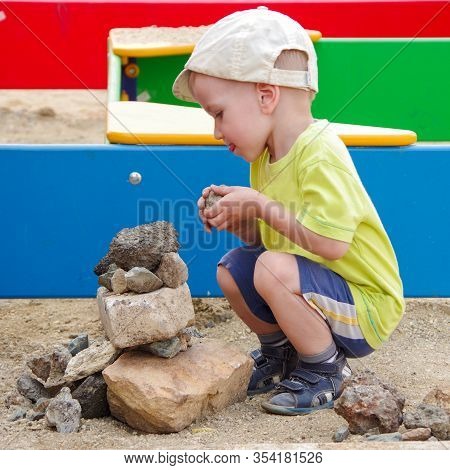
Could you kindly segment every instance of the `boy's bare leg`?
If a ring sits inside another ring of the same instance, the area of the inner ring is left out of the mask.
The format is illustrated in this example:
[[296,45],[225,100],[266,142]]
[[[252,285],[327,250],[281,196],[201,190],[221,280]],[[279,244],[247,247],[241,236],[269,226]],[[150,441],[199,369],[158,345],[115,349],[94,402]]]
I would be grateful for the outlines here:
[[333,344],[333,340],[330,329],[324,319],[306,301],[301,295],[301,282],[299,275],[297,262],[294,256],[290,254],[267,251],[261,254],[256,263],[254,280],[256,289],[270,307],[279,325],[298,352],[303,356],[314,356],[323,352]]
[[250,329],[258,335],[264,335],[280,331],[280,327],[276,324],[270,324],[260,319],[251,312],[244,299],[236,283],[228,270],[219,264],[217,272],[217,280],[224,294],[234,311]]

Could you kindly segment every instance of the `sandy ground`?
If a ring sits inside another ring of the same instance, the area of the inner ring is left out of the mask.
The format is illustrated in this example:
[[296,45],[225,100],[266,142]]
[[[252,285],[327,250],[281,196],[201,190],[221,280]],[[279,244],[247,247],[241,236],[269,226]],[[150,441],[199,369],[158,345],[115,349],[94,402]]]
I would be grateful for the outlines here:
[[[264,397],[260,396],[232,406],[215,415],[207,417],[176,434],[160,435],[139,433],[112,418],[84,420],[79,432],[69,435],[62,435],[45,427],[43,421],[31,422],[24,420],[13,422],[6,421],[10,411],[0,404],[0,449],[102,449],[109,448],[148,449],[251,448],[265,446],[275,448],[308,443],[330,443],[335,430],[346,422],[331,410],[301,417],[285,417],[266,414],[259,406]],[[436,386],[449,386],[448,367],[450,352],[448,341],[448,324],[450,309],[450,300],[446,299],[408,300],[407,312],[400,326],[384,349],[362,360],[351,360],[353,370],[370,369],[381,378],[396,386],[406,397],[406,408],[417,405],[426,393]],[[25,360],[34,352],[47,352],[55,343],[67,343],[72,335],[87,331],[92,338],[102,335],[95,299],[17,299],[0,301],[0,318],[2,329],[0,348],[0,396],[4,397],[15,385],[15,381],[24,369]],[[197,325],[207,337],[226,339],[244,351],[249,351],[257,344],[255,336],[234,316],[223,322],[226,313],[231,313],[228,303],[223,299],[196,299]],[[352,436],[342,447],[357,445],[364,439],[360,436]],[[432,443],[434,447],[445,443]]]
[[[207,417],[176,434],[162,435],[142,434],[112,418],[84,420],[78,433],[62,435],[45,427],[44,422],[8,421],[9,412],[3,404],[3,398],[14,388],[16,379],[24,369],[26,360],[32,353],[48,351],[55,343],[67,343],[71,336],[85,331],[93,338],[102,334],[95,299],[2,299],[0,303],[0,318],[2,330],[0,348],[0,449],[219,449],[268,447],[273,448],[297,447],[301,445],[346,448],[369,448],[361,436],[352,436],[342,444],[331,444],[334,431],[346,422],[331,410],[301,417],[284,417],[267,414],[260,409],[261,396],[235,405],[215,415]],[[354,370],[368,369],[373,371],[382,379],[396,386],[406,397],[406,410],[418,404],[431,388],[450,386],[449,367],[450,348],[448,343],[450,299],[408,299],[407,311],[399,327],[383,349],[364,359],[350,361]],[[0,90],[0,143],[103,143],[106,94],[104,90],[88,91],[28,91]],[[229,304],[223,299],[201,299],[195,301],[199,328],[209,337],[226,339],[247,352],[257,345],[255,336],[234,316],[223,322],[223,314],[231,314]],[[405,447],[447,448],[449,443],[430,442],[423,444],[409,444]],[[370,444],[370,448],[399,448],[406,444]]]
[[87,144],[101,144],[105,143],[106,90],[78,90],[74,91],[60,90],[0,90],[0,143],[66,144],[70,143]]

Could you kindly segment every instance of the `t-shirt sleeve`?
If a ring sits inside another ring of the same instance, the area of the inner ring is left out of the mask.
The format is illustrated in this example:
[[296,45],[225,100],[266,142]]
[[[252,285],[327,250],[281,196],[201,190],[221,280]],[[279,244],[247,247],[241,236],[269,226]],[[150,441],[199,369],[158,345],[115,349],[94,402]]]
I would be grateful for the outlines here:
[[322,236],[350,243],[358,226],[365,215],[365,202],[363,198],[364,190],[358,177],[354,176],[351,172],[332,164],[327,161],[322,160],[311,165],[302,170],[299,176],[301,207],[296,216],[297,220],[308,229]]

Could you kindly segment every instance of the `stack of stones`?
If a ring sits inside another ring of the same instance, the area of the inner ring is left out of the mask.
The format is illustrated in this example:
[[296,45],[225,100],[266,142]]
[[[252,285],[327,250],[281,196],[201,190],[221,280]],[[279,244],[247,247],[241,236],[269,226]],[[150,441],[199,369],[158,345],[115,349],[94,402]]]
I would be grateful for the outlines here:
[[99,283],[102,287],[98,289],[97,296],[101,320],[108,337],[115,347],[121,349],[133,347],[151,351],[164,357],[173,357],[182,349],[186,350],[190,330],[184,332],[185,328],[192,325],[194,321],[194,310],[189,289],[186,283],[188,276],[188,268],[177,252],[179,246],[175,229],[169,222],[162,221],[122,230],[112,240],[108,254],[101,260],[94,270],[99,276]]
[[17,379],[17,389],[7,396],[6,405],[11,411],[9,420],[27,419],[35,421],[44,418],[45,424],[64,434],[79,430],[81,418],[98,418],[110,414],[134,428],[148,432],[164,433],[180,431],[207,413],[218,411],[235,402],[244,400],[252,366],[251,358],[234,347],[220,341],[204,339],[194,327],[194,310],[189,288],[186,283],[188,275],[187,267],[178,254],[177,232],[169,222],[155,222],[119,232],[111,242],[109,252],[94,269],[102,286],[98,289],[97,298],[101,320],[107,337],[89,341],[87,334],[82,334],[66,345],[56,345],[49,353],[33,355],[27,362],[27,371]]
[[44,418],[47,425],[56,428],[58,432],[65,433],[75,432],[79,429],[81,417],[87,419],[104,417],[110,414],[106,393],[106,384],[101,372],[119,356],[119,352],[110,342],[103,338],[90,342],[87,334],[81,334],[65,346],[57,344],[49,353],[33,355],[26,361],[27,369],[18,379],[16,383],[16,389],[9,394],[6,399],[6,406],[12,410],[8,420],[27,419],[31,421],[37,421]]
[[175,229],[169,222],[159,221],[120,231],[112,240],[107,254],[94,269],[99,278],[100,287],[97,294],[100,317],[107,336],[116,349],[125,350],[118,360],[103,371],[107,386],[107,396],[112,415],[133,427],[142,431],[163,433],[179,431],[203,416],[206,412],[217,411],[237,401],[244,400],[252,367],[251,360],[243,353],[231,346],[215,340],[202,339],[194,327],[194,308],[189,288],[187,284],[188,272],[187,267],[177,252],[179,246]]

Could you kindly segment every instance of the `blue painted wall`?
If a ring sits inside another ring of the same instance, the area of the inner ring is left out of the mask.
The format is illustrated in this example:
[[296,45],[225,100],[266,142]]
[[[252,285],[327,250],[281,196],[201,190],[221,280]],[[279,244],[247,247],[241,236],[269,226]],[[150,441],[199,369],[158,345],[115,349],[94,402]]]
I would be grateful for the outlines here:
[[[182,246],[180,254],[189,265],[190,275],[189,284],[193,296],[221,295],[215,279],[216,262],[224,252],[240,244],[236,237],[224,232],[205,233],[197,215],[196,203],[202,188],[210,184],[248,185],[248,165],[221,147],[163,146],[61,146],[2,145],[0,149],[0,210],[2,225],[0,233],[0,297],[88,297],[96,295],[97,279],[91,270],[107,250],[110,240],[120,229],[157,220],[170,220],[177,228]],[[449,231],[450,213],[448,176],[450,172],[450,146],[432,145],[419,145],[405,148],[350,148],[351,153],[362,179],[378,210],[396,251],[407,296],[450,296],[450,277],[447,269],[450,264]],[[127,181],[131,171],[142,173],[142,184],[134,186]]]

